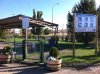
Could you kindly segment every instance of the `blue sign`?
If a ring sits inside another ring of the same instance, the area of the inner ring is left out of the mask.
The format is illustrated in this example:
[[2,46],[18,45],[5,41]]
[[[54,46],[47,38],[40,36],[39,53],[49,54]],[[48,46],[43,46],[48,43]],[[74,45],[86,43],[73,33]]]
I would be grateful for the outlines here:
[[22,28],[25,29],[29,28],[29,17],[22,17]]

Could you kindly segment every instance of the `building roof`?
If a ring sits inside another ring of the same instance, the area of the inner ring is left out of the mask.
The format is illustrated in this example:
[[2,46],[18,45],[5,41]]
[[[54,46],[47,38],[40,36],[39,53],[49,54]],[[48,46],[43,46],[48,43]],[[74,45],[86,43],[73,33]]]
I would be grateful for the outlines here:
[[[19,14],[19,15],[14,16],[2,19],[0,19],[0,28],[4,28],[8,29],[13,28],[22,28],[22,17],[25,17],[25,15],[23,15]],[[58,24],[53,23],[45,21],[34,19],[31,17],[29,17],[29,25],[30,27],[35,26],[43,27],[46,26],[52,27],[53,26],[58,26]],[[27,17],[28,17],[28,16],[27,15]]]

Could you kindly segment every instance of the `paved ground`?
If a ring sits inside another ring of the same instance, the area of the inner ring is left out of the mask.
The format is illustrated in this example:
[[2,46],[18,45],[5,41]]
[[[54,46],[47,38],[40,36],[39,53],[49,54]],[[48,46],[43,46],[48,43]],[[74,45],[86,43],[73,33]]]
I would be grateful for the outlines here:
[[0,65],[0,74],[100,74],[100,66],[90,67],[86,69],[82,70],[78,70],[70,68],[62,68],[58,71],[54,72],[52,72],[43,67],[33,66],[21,65],[23,64],[18,64],[14,63],[16,64],[6,64]]

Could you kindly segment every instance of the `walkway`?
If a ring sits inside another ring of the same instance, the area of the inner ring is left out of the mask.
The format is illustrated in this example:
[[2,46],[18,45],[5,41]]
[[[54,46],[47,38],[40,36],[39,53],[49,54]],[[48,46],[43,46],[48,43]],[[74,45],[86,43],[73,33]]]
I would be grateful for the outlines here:
[[0,74],[100,74],[100,66],[92,67],[89,68],[84,70],[78,70],[70,68],[62,68],[61,70],[54,72],[52,72],[46,69],[46,68],[35,66],[30,66],[19,64],[15,64],[17,63],[13,64],[4,64],[0,65]]

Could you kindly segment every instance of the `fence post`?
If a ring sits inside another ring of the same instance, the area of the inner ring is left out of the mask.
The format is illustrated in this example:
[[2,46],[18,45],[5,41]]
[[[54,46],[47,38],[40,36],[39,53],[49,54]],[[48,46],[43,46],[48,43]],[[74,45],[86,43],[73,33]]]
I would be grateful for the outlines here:
[[23,61],[26,57],[25,48],[25,40],[23,40],[22,43],[22,55]]
[[40,41],[40,62],[43,63],[44,61],[44,45],[43,41]]

